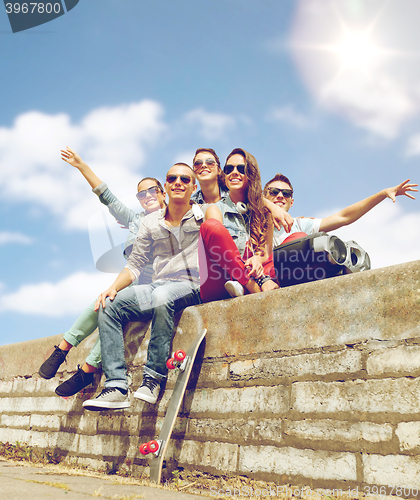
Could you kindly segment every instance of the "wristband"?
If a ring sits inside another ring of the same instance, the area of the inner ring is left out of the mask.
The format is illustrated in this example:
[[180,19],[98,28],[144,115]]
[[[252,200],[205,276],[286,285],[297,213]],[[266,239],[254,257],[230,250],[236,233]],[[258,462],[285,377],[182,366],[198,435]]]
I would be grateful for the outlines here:
[[268,281],[271,280],[271,277],[263,274],[263,275],[257,278],[253,277],[252,278],[260,288],[263,284]]

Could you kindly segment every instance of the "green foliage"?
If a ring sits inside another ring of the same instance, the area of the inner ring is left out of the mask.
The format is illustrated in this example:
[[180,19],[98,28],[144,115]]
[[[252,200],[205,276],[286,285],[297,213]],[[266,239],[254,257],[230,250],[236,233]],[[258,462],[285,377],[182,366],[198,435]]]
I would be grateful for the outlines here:
[[63,457],[60,455],[47,450],[44,450],[28,446],[17,441],[16,444],[4,443],[0,443],[0,456],[10,460],[27,461],[44,464],[57,464],[62,461]]

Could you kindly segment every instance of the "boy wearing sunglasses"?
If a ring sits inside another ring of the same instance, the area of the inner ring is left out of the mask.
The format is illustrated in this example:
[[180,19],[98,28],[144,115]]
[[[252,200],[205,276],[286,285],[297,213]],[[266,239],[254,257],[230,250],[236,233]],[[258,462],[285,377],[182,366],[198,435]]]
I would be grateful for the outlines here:
[[[390,198],[394,203],[396,200],[396,196],[404,195],[412,199],[416,199],[407,191],[419,191],[413,188],[418,184],[409,184],[410,178],[397,186],[385,189],[338,212],[325,218],[317,218],[299,217],[294,219],[290,233],[286,233],[284,229],[274,230],[273,247],[277,247],[289,236],[294,233],[302,232],[308,235],[316,233],[320,231],[326,232],[334,230],[354,222],[364,215],[383,200]],[[287,212],[292,207],[294,202],[293,195],[293,189],[289,179],[282,174],[277,174],[274,178],[267,182],[264,188],[264,196],[278,206]]]
[[[197,259],[199,230],[203,218],[202,214],[195,215],[190,204],[190,198],[196,189],[194,172],[188,165],[180,163],[174,165],[167,173],[165,187],[169,200],[167,206],[146,217],[140,229],[127,264],[110,288],[100,295],[94,307],[99,311],[98,325],[102,349],[102,367],[106,378],[105,387],[96,398],[83,403],[84,408],[91,410],[120,409],[128,408],[130,404],[124,352],[123,326],[130,321],[151,321],[151,333],[146,363],[143,370],[143,381],[139,389],[135,392],[134,397],[154,404],[159,394],[161,382],[167,378],[166,362],[169,356],[174,326],[174,315],[186,307],[200,303],[198,263]],[[128,286],[140,276],[148,262],[153,262],[154,274],[152,284]]]

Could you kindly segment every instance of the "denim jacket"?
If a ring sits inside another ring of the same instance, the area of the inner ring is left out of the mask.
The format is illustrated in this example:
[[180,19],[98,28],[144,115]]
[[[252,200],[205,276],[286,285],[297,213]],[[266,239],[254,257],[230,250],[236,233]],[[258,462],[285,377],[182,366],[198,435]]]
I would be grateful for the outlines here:
[[126,267],[133,272],[136,276],[141,273],[148,262],[153,262],[153,282],[159,279],[191,281],[194,285],[199,286],[198,251],[199,228],[205,217],[198,221],[190,209],[181,220],[179,236],[179,241],[166,225],[165,218],[167,207],[146,215],[140,228]]
[[[201,190],[197,190],[191,197],[191,200],[200,205],[206,204]],[[228,191],[224,190],[222,190],[219,186],[219,193],[221,197],[221,201],[223,201],[228,195]]]
[[246,244],[249,238],[249,217],[245,214],[243,215],[239,213],[235,205],[228,194],[224,200],[221,200],[215,204],[219,209],[223,218],[223,224],[231,235],[242,257],[244,255]]
[[145,212],[138,213],[130,209],[120,201],[117,198],[109,189],[106,183],[102,182],[101,184],[92,190],[96,194],[99,196],[99,200],[105,205],[106,205],[113,217],[122,225],[130,231],[125,242],[124,252],[124,256],[127,260],[130,254],[139,229],[145,216]]

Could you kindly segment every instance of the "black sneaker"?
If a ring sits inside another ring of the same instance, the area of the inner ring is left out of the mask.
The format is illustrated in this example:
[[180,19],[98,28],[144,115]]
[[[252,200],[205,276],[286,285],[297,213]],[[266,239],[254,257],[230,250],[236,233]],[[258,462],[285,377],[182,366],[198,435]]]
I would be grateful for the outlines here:
[[78,364],[78,371],[70,378],[58,386],[55,390],[56,394],[63,397],[67,397],[72,396],[87,386],[93,383],[94,375],[93,373],[87,373],[82,370]]
[[64,361],[69,351],[62,350],[58,346],[54,346],[55,348],[54,352],[50,356],[41,366],[39,372],[40,376],[46,379],[50,379],[54,377],[57,371],[60,366]]

